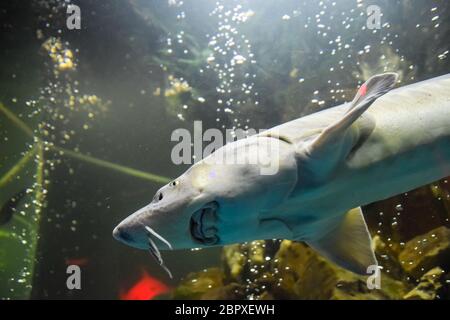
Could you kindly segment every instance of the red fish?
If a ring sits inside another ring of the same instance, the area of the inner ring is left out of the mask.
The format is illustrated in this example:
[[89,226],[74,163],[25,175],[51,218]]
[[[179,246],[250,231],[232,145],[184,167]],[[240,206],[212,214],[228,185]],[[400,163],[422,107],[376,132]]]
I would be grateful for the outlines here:
[[168,292],[170,289],[167,285],[152,277],[144,270],[141,276],[135,284],[131,288],[126,291],[121,291],[119,296],[121,300],[150,300],[157,296]]

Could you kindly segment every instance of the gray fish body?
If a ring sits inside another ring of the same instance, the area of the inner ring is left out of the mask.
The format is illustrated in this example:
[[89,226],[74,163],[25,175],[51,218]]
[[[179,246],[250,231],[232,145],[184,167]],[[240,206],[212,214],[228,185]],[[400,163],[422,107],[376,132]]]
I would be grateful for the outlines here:
[[[316,229],[310,234],[305,226],[309,222],[314,222],[326,217],[347,212],[349,209],[377,201],[408,191],[450,175],[450,75],[443,76],[393,90],[376,100],[373,104],[352,126],[347,138],[347,148],[351,149],[345,160],[341,162],[332,175],[327,177],[324,181],[305,183],[308,178],[308,172],[302,172],[302,161],[298,160],[298,168],[299,176],[297,185],[287,201],[275,210],[277,214],[283,216],[300,230],[297,238],[315,236]],[[348,107],[346,103],[287,123],[273,128],[282,136],[299,146],[318,134],[335,119],[342,117]]]
[[[398,78],[393,72],[374,76],[361,86],[352,102],[318,112],[286,123],[254,136],[228,144],[194,165],[181,176],[158,191],[151,203],[128,217],[117,226],[113,233],[115,238],[133,247],[149,250],[162,266],[162,261],[158,249],[168,246],[177,249],[221,245],[254,240],[277,238],[304,241],[324,256],[342,267],[360,274],[365,274],[368,267],[377,265],[370,238],[360,206],[411,190],[450,175],[450,74],[390,91]],[[277,170],[271,174],[261,174],[265,164],[225,163],[218,160],[224,155],[237,155],[240,160],[253,159],[256,154],[272,163],[277,163]],[[268,143],[276,142],[276,151],[266,149]],[[151,236],[162,241],[152,241]]]

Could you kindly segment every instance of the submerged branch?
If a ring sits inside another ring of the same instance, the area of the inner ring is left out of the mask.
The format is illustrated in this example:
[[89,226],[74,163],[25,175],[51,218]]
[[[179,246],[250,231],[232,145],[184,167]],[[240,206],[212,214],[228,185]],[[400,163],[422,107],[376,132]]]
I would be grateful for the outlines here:
[[15,214],[14,216],[13,214],[12,220],[16,221],[17,222],[25,227],[29,230],[31,230],[35,227],[22,216]]
[[132,176],[148,180],[159,183],[168,183],[171,179],[167,177],[157,175],[143,171],[135,169],[121,165],[96,158],[91,156],[86,155],[67,149],[61,147],[53,146],[52,148],[57,151],[61,152],[61,154],[102,167],[126,174]]
[[[83,161],[124,174],[135,177],[148,180],[159,183],[168,183],[171,179],[167,177],[157,175],[128,167],[103,160],[90,156],[79,153],[75,151],[56,146],[49,145],[50,148],[61,153],[73,158]],[[24,122],[0,102],[0,111],[4,113],[18,128],[22,130],[31,137],[34,137],[33,130]],[[27,153],[5,176],[0,179],[0,188],[10,180],[9,179],[19,172],[23,164],[22,161],[28,161],[35,152],[35,146],[32,154]],[[38,144],[42,147],[42,141],[37,137]],[[15,171],[11,172],[14,168]]]
[[18,162],[8,171],[0,178],[0,188],[4,187],[7,184],[16,177],[21,170],[25,167],[28,162],[32,159],[36,152],[36,146],[34,146],[29,150],[28,150]]
[[32,137],[34,136],[33,131],[28,125],[24,122],[15,114],[6,107],[0,102],[0,111],[4,113],[6,117],[12,121],[18,128],[25,132],[28,136]]
[[15,239],[19,239],[14,233],[2,230],[0,230],[0,238],[6,238]]

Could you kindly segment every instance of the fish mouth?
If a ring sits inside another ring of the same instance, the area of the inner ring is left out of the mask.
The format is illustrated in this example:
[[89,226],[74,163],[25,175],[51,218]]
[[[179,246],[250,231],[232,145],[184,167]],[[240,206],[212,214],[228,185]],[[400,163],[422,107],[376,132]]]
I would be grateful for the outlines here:
[[198,243],[208,246],[218,244],[220,240],[218,236],[217,221],[218,220],[217,213],[219,207],[217,202],[213,201],[213,202],[208,203],[200,209],[194,212],[190,220],[190,233],[193,240]]

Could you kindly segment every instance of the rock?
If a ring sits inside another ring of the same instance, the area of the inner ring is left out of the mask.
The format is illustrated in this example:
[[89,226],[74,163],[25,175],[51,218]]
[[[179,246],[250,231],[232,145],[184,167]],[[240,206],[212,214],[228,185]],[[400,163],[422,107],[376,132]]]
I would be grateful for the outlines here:
[[207,296],[209,292],[220,289],[224,286],[224,279],[225,277],[223,271],[218,268],[211,268],[195,273],[190,273],[181,283],[174,291],[173,296],[174,299],[202,299]]
[[354,274],[335,265],[327,260],[305,245],[286,240],[281,243],[280,248],[274,260],[283,280],[281,286],[284,292],[291,292],[295,298],[302,299],[400,299],[408,290],[402,282],[395,280],[383,273],[381,276],[381,289],[369,289],[366,282],[367,277]]
[[260,300],[272,300],[276,299],[272,296],[274,295],[267,291],[264,291],[260,296]]
[[382,268],[383,272],[389,275],[390,277],[407,281],[407,275],[404,271],[398,260],[396,250],[391,246],[385,243],[379,235],[375,235],[372,239],[373,248],[376,255],[377,260],[379,264]]
[[440,293],[444,287],[443,283],[445,283],[445,272],[439,267],[435,267],[426,273],[421,277],[418,285],[404,296],[404,299],[413,300],[434,300],[440,298]]
[[442,226],[423,235],[418,236],[407,242],[404,248],[399,255],[399,260],[404,270],[416,279],[419,279],[426,271],[437,266],[439,266],[447,271],[450,266],[450,230],[444,226]]
[[231,278],[238,279],[242,273],[247,259],[243,252],[240,250],[241,244],[234,244],[236,245],[231,245],[223,247],[223,258],[225,266],[227,273]]
[[218,268],[211,268],[198,272],[189,274],[174,291],[172,295],[172,299],[221,300],[237,300],[246,298],[246,292],[244,284],[234,282],[228,283],[226,281],[224,272]]
[[247,278],[253,278],[254,274],[250,271],[265,264],[270,265],[266,263],[265,256],[266,245],[265,241],[259,240],[261,241],[254,241],[247,243],[225,246],[223,252],[223,258],[227,275],[234,281],[240,282]]
[[199,299],[206,300],[241,300],[246,299],[245,289],[243,285],[236,283],[231,283],[221,287],[219,287],[206,292]]
[[[449,286],[445,277],[450,277],[442,272],[445,264],[449,262],[446,257],[449,229],[441,227],[423,236],[413,239],[405,245],[400,245],[402,258],[408,257],[414,264],[399,263],[398,253],[376,235],[373,240],[375,252],[383,269],[381,273],[381,289],[369,289],[367,282],[370,277],[357,275],[339,267],[317,253],[305,244],[286,240],[282,241],[256,241],[243,244],[228,246],[224,248],[222,268],[213,268],[189,275],[175,291],[174,298],[181,299],[342,299],[350,300],[375,299],[432,299],[448,297]],[[436,263],[440,263],[441,268],[431,270],[421,277],[418,285],[411,276],[417,270],[425,269],[430,265],[434,268]],[[416,250],[413,244],[420,244],[420,249]]]

